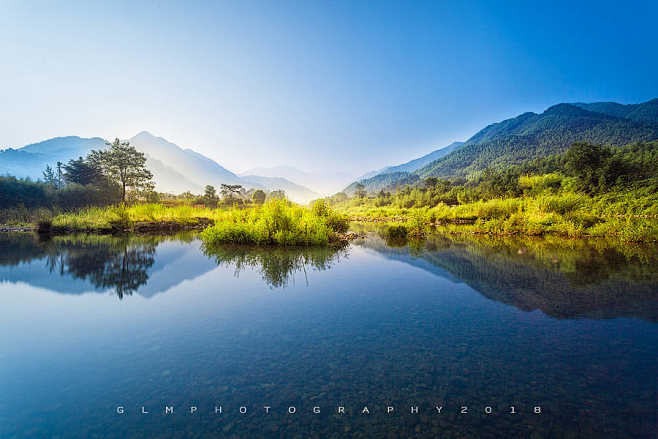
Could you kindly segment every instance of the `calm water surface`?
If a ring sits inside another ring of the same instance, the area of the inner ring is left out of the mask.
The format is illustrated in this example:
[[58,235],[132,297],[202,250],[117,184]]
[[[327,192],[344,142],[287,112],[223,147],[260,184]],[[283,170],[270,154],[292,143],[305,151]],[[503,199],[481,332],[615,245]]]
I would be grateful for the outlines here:
[[[207,253],[194,237],[114,237],[82,236],[41,240],[26,234],[0,234],[0,438],[89,438],[426,437],[656,437],[658,349],[658,248],[618,246],[601,241],[515,240],[434,237],[421,244],[386,242],[373,233],[342,250],[317,249],[257,250],[230,246]],[[164,414],[165,406],[174,406],[174,414]]]

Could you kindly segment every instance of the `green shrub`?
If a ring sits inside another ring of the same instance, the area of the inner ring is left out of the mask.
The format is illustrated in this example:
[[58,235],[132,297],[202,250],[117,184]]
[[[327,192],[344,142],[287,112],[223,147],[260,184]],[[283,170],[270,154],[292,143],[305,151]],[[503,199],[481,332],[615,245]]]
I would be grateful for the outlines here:
[[216,216],[216,224],[205,229],[201,234],[204,245],[212,247],[224,243],[230,243],[264,245],[326,245],[331,239],[335,238],[335,233],[346,231],[349,226],[347,218],[320,207],[313,209],[307,209],[293,204],[285,200],[269,200],[260,207],[249,209],[233,209],[222,212]]
[[346,233],[349,228],[349,218],[345,215],[341,215],[333,212],[328,215],[325,221],[326,225],[334,232],[339,233]]
[[407,227],[403,225],[390,225],[386,230],[385,235],[386,233],[386,238],[391,239],[403,239],[407,237],[408,233]]

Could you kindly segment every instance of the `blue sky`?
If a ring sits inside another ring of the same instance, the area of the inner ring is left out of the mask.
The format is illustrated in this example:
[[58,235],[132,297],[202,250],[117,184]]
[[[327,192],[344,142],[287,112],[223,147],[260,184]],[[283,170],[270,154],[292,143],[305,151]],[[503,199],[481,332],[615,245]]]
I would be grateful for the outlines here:
[[455,140],[464,140],[486,125],[527,111],[540,111],[557,102],[609,100],[635,104],[658,96],[658,9],[657,2],[526,2],[429,2],[335,1],[143,2],[46,2],[0,1],[0,145],[14,147],[56,136],[71,135],[128,138],[143,129],[210,156],[234,172],[256,166],[291,165],[311,171],[334,166],[357,173],[412,159]]

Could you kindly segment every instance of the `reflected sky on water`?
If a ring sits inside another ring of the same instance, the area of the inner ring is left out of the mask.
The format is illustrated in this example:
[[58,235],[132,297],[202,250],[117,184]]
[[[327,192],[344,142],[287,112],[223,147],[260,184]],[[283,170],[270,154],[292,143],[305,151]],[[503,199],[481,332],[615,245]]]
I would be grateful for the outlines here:
[[[193,236],[161,237],[79,236],[41,240],[26,234],[0,235],[0,437],[126,437],[137,429],[146,437],[223,437],[374,437],[378,436],[453,437],[650,437],[655,428],[656,372],[658,364],[658,271],[655,247],[624,247],[601,241],[490,239],[435,236],[421,243],[391,243],[373,233],[344,249],[252,249],[228,246],[208,251]],[[164,404],[176,406],[175,415],[162,416]],[[436,403],[446,407],[440,416],[432,412]],[[116,405],[126,406],[126,415],[116,415]],[[200,407],[194,415],[183,413],[192,405]],[[217,417],[212,411],[219,404],[226,411]],[[517,416],[506,414],[511,404],[518,408]],[[411,405],[419,406],[419,414],[406,413]],[[542,405],[542,415],[532,413],[533,405]],[[294,416],[285,412],[291,404],[298,408]],[[346,415],[335,414],[338,405],[346,407]],[[484,406],[492,406],[494,414],[484,414]],[[461,415],[460,406],[469,406],[469,413]],[[241,405],[249,407],[245,415],[237,411]],[[152,413],[138,415],[143,405]],[[371,414],[359,414],[365,404]],[[263,405],[273,407],[265,416]]]

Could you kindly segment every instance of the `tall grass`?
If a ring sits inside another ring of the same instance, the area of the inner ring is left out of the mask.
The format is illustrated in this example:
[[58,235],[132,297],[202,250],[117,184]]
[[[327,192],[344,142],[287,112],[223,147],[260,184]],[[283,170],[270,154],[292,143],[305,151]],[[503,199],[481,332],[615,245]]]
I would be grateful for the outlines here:
[[139,223],[174,223],[183,225],[197,223],[199,218],[211,219],[217,215],[213,210],[201,207],[183,206],[168,207],[161,204],[152,203],[129,206],[99,207],[89,207],[75,212],[59,214],[52,219],[52,228],[73,231],[106,231],[119,229],[123,230],[128,229]]
[[[626,242],[658,242],[658,203],[656,194],[643,188],[624,192],[613,192],[595,196],[566,191],[558,193],[548,190],[536,194],[510,198],[497,198],[453,205],[447,205],[441,202],[431,208],[403,208],[391,206],[380,207],[364,204],[357,206],[335,205],[337,210],[350,216],[356,220],[403,224],[410,235],[422,236],[433,226],[459,225],[448,229],[457,233],[464,232],[497,235],[540,235],[551,234],[568,237],[611,236]],[[550,186],[555,181],[550,175],[545,178],[525,181],[526,186]]]
[[337,214],[322,201],[316,202],[311,209],[297,205],[285,200],[270,200],[261,206],[246,208],[214,209],[184,205],[174,206],[167,206],[160,204],[145,204],[102,208],[94,207],[83,209],[74,213],[64,213],[53,218],[51,222],[52,230],[71,232],[81,231],[106,232],[140,230],[141,223],[151,226],[156,232],[159,225],[166,229],[173,224],[182,226],[212,224],[201,233],[201,237],[206,245],[211,246],[222,243],[269,245],[325,245],[340,238],[340,234],[346,232],[349,226],[348,218],[344,215]]
[[207,228],[200,235],[206,247],[226,243],[266,245],[325,245],[337,238],[337,234],[347,230],[348,223],[346,218],[335,214],[325,205],[316,205],[310,210],[282,200],[271,200],[259,207],[248,209],[223,211],[215,225]]

